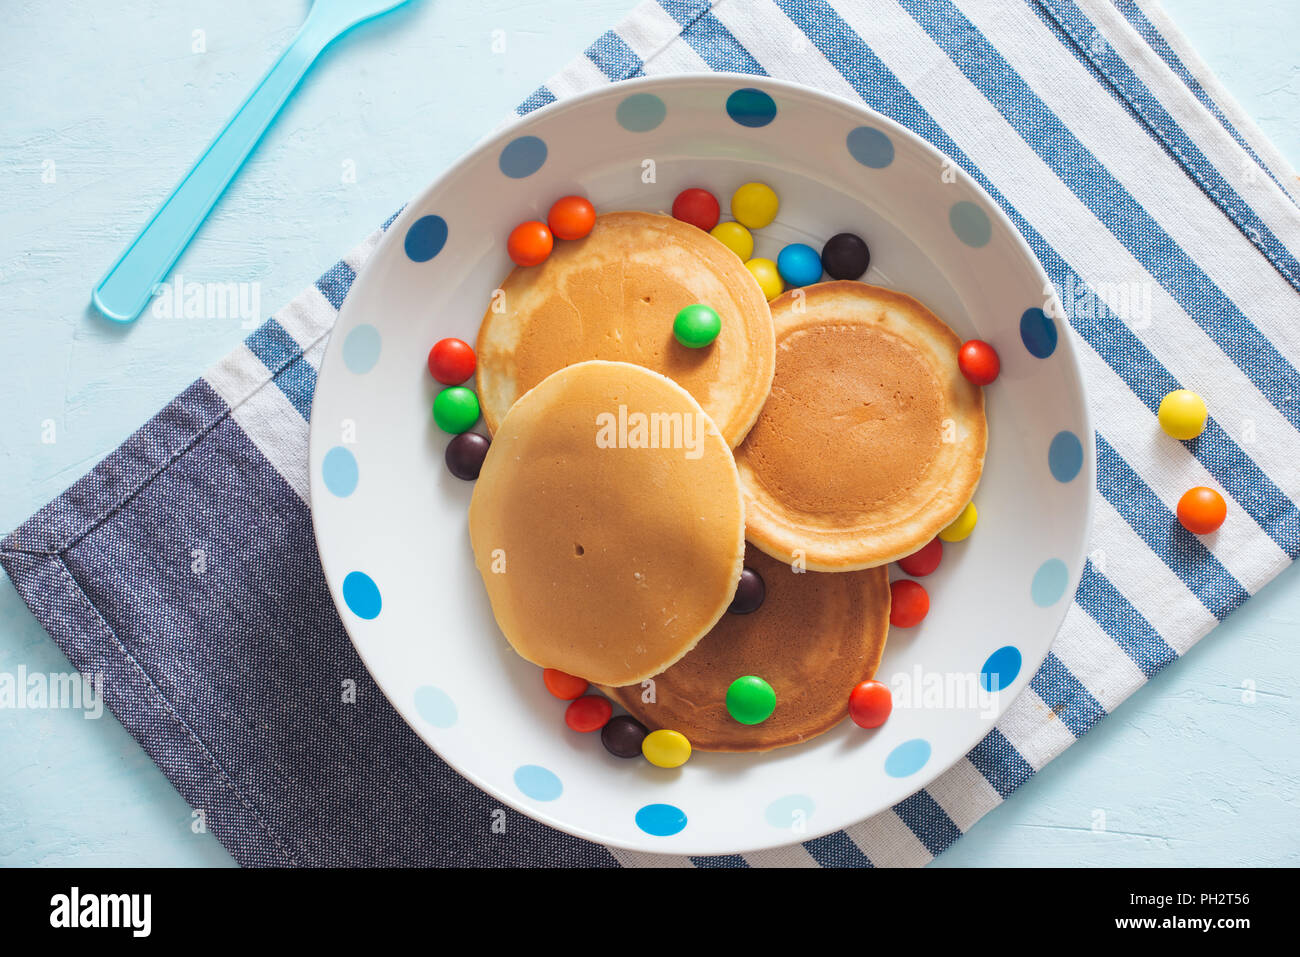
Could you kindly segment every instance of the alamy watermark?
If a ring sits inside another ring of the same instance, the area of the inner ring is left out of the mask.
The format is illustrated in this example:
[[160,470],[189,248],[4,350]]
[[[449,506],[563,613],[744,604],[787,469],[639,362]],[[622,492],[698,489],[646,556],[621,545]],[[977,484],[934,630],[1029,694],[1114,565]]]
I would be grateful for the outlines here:
[[260,282],[187,282],[179,272],[169,282],[156,284],[152,290],[151,315],[163,319],[239,319],[243,328],[252,328],[258,324],[261,316],[260,295]]
[[0,709],[31,710],[63,709],[82,710],[86,719],[99,719],[104,711],[103,697],[104,675],[98,672],[86,676],[78,672],[60,673],[28,672],[25,665],[19,665],[15,672],[0,672]]
[[627,405],[619,404],[617,412],[600,412],[595,417],[597,447],[603,449],[682,449],[687,459],[700,459],[703,454],[705,437],[711,424],[705,413],[629,411]]

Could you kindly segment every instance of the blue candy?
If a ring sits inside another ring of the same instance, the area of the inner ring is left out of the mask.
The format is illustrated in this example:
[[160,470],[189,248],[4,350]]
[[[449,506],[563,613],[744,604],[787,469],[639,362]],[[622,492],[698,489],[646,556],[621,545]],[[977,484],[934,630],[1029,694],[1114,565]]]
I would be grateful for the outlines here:
[[807,244],[795,243],[786,246],[781,250],[777,258],[777,265],[779,273],[788,286],[794,287],[810,285],[819,281],[822,275],[822,264],[819,254]]

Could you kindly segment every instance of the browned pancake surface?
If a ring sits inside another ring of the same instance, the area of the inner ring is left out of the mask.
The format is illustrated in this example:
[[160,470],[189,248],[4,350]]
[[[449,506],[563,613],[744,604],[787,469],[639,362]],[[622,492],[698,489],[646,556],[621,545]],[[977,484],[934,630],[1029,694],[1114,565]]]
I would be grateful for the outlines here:
[[777,359],[772,391],[755,425],[735,453],[745,491],[748,541],[786,562],[802,560],[810,570],[843,571],[885,564],[916,551],[952,521],[971,498],[981,474],[987,438],[982,391],[962,377],[957,365],[958,337],[936,316],[910,296],[857,282],[835,281],[788,292],[772,303],[777,339]]
[[[746,551],[745,564],[756,569],[765,581],[766,598],[759,610],[747,615],[728,614],[680,661],[653,679],[654,703],[643,701],[649,690],[638,685],[603,690],[651,729],[666,728],[681,731],[699,751],[763,751],[799,743],[827,731],[847,716],[848,696],[855,685],[874,676],[885,646],[890,602],[887,575],[883,567],[838,574],[792,572],[791,568],[751,547]],[[758,725],[746,726],[732,719],[724,700],[733,679],[754,674],[771,683],[778,701],[773,715]]]
[[[513,269],[484,316],[478,337],[476,383],[485,420],[493,433],[514,400],[555,370],[583,360],[602,359],[640,364],[670,377],[694,396],[733,447],[745,436],[766,399],[774,367],[774,338],[770,310],[755,280],[735,254],[703,230],[666,216],[631,211],[600,214],[590,235],[582,240],[557,242],[551,255],[541,266]],[[721,333],[711,345],[697,350],[683,347],[672,336],[673,319],[681,308],[696,303],[712,306],[721,318]]]

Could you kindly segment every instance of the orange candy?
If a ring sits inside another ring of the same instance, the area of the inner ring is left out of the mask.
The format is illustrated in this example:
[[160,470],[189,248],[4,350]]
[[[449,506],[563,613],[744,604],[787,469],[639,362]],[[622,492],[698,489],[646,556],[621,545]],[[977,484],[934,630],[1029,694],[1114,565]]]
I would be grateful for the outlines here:
[[561,700],[573,700],[579,698],[588,690],[589,684],[586,680],[568,674],[553,668],[548,668],[543,670],[543,678],[545,686],[550,693]]
[[548,257],[553,247],[553,237],[550,229],[543,223],[536,221],[528,221],[519,225],[511,232],[507,242],[507,251],[509,256],[517,265],[526,267],[538,265]]
[[554,237],[563,240],[573,240],[582,238],[588,235],[594,226],[596,215],[594,207],[584,196],[570,195],[557,200],[549,210],[547,224]]
[[1179,522],[1190,532],[1200,535],[1208,534],[1217,530],[1225,522],[1227,512],[1225,500],[1216,490],[1206,487],[1194,487],[1185,493],[1178,502],[1176,512]]

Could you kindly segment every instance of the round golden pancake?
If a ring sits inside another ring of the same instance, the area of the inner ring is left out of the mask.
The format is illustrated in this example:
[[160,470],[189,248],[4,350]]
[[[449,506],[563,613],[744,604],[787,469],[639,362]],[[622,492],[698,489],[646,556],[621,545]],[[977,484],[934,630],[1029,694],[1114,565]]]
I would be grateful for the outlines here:
[[836,280],[785,293],[771,304],[776,329],[777,359],[772,391],[755,425],[735,453],[746,500],[747,540],[783,562],[802,561],[811,570],[844,571],[882,565],[917,551],[955,518],[972,497],[981,475],[987,439],[983,392],[963,377],[956,362],[961,340],[938,317],[908,295],[858,282]]
[[[771,313],[759,286],[735,254],[705,231],[667,216],[632,211],[601,214],[586,239],[559,242],[541,266],[514,269],[502,283],[482,321],[476,344],[476,384],[484,418],[493,434],[516,399],[557,369],[585,360],[602,359],[635,363],[667,375],[691,393],[715,422],[731,447],[739,443],[755,421],[772,381],[775,351]],[[698,302],[711,306],[721,317],[721,332],[711,345],[697,350],[680,345],[673,336],[673,321],[679,309]]]
[[607,685],[633,684],[662,671],[688,652],[725,612],[739,580],[744,552],[743,504],[733,454],[713,423],[690,394],[667,377],[634,364],[589,360],[554,372],[514,403],[496,432],[476,483],[469,508],[469,529],[476,565],[484,581],[496,621],[514,650],[528,661]]
[[[890,601],[887,570],[881,567],[840,574],[794,573],[790,567],[750,547],[744,561],[764,578],[766,597],[761,607],[747,615],[726,614],[689,654],[654,679],[654,702],[646,702],[649,689],[639,685],[602,689],[650,729],[669,728],[683,733],[697,750],[730,752],[763,751],[807,741],[844,720],[852,688],[875,675],[886,642]],[[743,725],[731,717],[724,703],[728,687],[738,676],[761,676],[776,692],[776,708],[770,717],[756,725]]]

